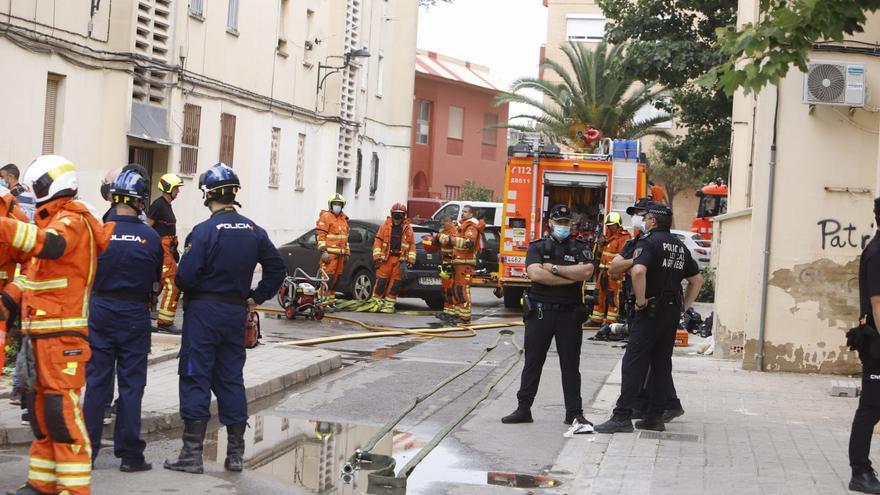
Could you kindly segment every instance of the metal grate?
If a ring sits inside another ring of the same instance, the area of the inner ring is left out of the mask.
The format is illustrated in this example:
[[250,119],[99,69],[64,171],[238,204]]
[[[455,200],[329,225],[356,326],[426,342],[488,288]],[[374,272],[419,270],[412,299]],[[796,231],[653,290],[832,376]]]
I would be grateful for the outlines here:
[[640,431],[638,439],[663,440],[669,441],[690,442],[695,443],[700,442],[700,437],[696,434],[677,433],[667,432],[645,431]]

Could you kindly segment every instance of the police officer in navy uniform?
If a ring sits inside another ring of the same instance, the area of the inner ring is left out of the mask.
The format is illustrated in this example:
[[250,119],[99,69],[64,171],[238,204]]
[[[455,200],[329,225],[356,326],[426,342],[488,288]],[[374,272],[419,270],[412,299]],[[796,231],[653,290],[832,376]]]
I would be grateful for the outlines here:
[[542,370],[551,342],[555,337],[557,352],[559,356],[566,413],[564,423],[570,425],[575,420],[580,424],[590,424],[583,416],[579,367],[582,338],[582,326],[587,316],[587,310],[583,300],[583,282],[593,274],[594,266],[589,263],[590,253],[586,243],[571,236],[571,211],[566,205],[556,205],[551,210],[549,217],[550,234],[530,243],[526,258],[527,272],[532,283],[524,298],[525,346],[525,362],[521,378],[517,410],[501,419],[503,423],[525,423],[533,421],[530,409],[537,393]]
[[[635,314],[634,306],[635,296],[629,271],[633,265],[633,255],[638,246],[639,241],[645,233],[644,216],[648,209],[655,205],[654,201],[644,198],[639,200],[632,206],[628,207],[626,211],[628,215],[632,216],[632,224],[635,229],[632,239],[626,243],[620,253],[613,261],[609,269],[609,273],[616,276],[625,273],[623,288],[626,305],[626,321],[628,329],[632,327]],[[663,416],[664,422],[669,422],[684,414],[683,407],[675,389],[671,375],[669,379],[670,388],[667,394],[667,401]],[[643,386],[634,406],[633,411],[633,419],[643,419],[648,408],[649,396],[647,387]],[[647,380],[643,380],[646,385]]]
[[[850,490],[866,493],[880,494],[880,483],[874,471],[869,457],[874,427],[880,420],[880,337],[877,333],[877,321],[880,317],[880,236],[876,233],[861,254],[859,270],[860,326],[847,332],[847,342],[851,349],[857,351],[862,364],[862,390],[852,424],[848,450],[852,476],[849,485]],[[880,198],[876,198],[874,202],[875,225],[880,229]]]
[[[178,459],[165,461],[164,468],[198,474],[203,472],[203,444],[210,413],[211,391],[217,396],[220,423],[227,427],[228,443],[225,468],[230,471],[241,471],[243,467],[244,435],[248,417],[243,375],[246,354],[244,339],[247,314],[259,304],[275,295],[283,281],[286,271],[283,260],[263,229],[237,212],[235,198],[240,188],[239,179],[231,168],[219,162],[200,176],[199,186],[205,197],[204,203],[211,211],[211,217],[194,228],[187,238],[174,283],[184,292],[185,309],[182,344],[179,357],[179,376],[180,414],[184,421],[183,446]],[[262,278],[255,289],[250,288],[255,268],[258,263],[262,266]]]
[[[635,299],[634,308],[636,312],[631,326],[628,344],[623,358],[621,392],[611,419],[594,427],[597,433],[633,432],[633,425],[631,420],[634,406],[649,367],[652,371],[647,385],[650,399],[646,417],[636,423],[636,428],[664,431],[663,415],[671,383],[671,359],[676,331],[683,311],[691,306],[696,299],[702,280],[699,269],[686,247],[669,232],[672,222],[672,212],[666,205],[654,204],[649,207],[644,216],[646,232],[634,250],[631,274]],[[681,283],[684,278],[688,281],[687,292],[682,296]]]
[[104,422],[105,405],[114,397],[114,368],[120,385],[113,444],[115,457],[121,458],[120,470],[124,472],[146,471],[152,467],[144,458],[145,442],[140,438],[141,424],[141,407],[147,375],[148,354],[151,348],[151,325],[149,311],[151,297],[161,274],[163,252],[159,236],[137,216],[145,207],[149,189],[147,180],[135,171],[129,170],[118,175],[112,184],[109,193],[114,209],[109,219],[116,224],[108,249],[100,254],[89,306],[89,340],[92,356],[87,365],[87,384],[84,402],[84,415],[91,443],[93,463],[98,456]]

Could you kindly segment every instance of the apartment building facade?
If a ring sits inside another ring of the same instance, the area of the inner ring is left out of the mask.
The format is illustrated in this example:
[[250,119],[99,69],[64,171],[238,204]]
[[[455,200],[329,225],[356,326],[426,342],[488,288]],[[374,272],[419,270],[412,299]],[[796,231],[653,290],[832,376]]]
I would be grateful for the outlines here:
[[[17,163],[23,167],[42,153],[59,153],[74,161],[80,172],[81,196],[99,207],[98,183],[108,170],[130,162],[139,162],[150,170],[154,183],[165,172],[179,173],[186,181],[176,207],[182,233],[206,217],[197,188],[197,175],[221,160],[241,174],[243,212],[265,227],[276,243],[285,243],[309,228],[329,195],[339,190],[348,196],[351,216],[380,219],[391,203],[405,199],[413,84],[417,6],[405,0],[221,0],[49,1],[25,2],[0,1],[0,65],[10,68],[0,83],[0,109],[19,118],[0,121],[0,161]],[[395,99],[382,94],[393,83]]]

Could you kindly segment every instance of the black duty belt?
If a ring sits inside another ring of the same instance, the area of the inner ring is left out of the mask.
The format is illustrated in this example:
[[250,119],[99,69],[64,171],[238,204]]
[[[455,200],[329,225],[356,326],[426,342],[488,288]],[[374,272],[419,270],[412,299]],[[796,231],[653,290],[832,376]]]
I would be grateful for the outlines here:
[[550,303],[535,301],[535,305],[536,309],[540,309],[546,311],[572,311],[578,306],[575,304],[570,304]]
[[195,292],[188,292],[184,293],[184,301],[199,300],[221,302],[240,306],[247,307],[247,301],[237,294],[204,292],[197,291]]
[[140,293],[123,290],[102,291],[96,290],[92,292],[92,297],[100,297],[128,301],[148,303],[150,302],[150,295],[145,293]]

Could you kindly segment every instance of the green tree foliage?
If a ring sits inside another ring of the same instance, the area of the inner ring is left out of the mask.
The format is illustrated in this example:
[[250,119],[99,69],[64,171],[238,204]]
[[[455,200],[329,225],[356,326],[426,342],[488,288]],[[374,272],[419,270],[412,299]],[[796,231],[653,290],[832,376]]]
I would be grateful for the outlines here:
[[493,191],[478,184],[473,181],[466,181],[460,186],[459,195],[459,199],[465,201],[493,201]]
[[687,135],[657,144],[660,161],[667,166],[684,165],[697,171],[712,166],[711,175],[728,175],[731,124],[732,99],[721,90],[696,84],[696,80],[725,60],[725,55],[718,48],[717,30],[735,23],[737,0],[598,0],[608,20],[606,38],[609,43],[628,45],[622,68],[638,80],[658,82],[670,90],[671,97],[664,108],[676,115],[678,123],[689,130]]
[[[572,70],[556,61],[547,60],[542,64],[546,71],[552,72],[560,83],[534,78],[522,78],[514,81],[511,92],[499,95],[495,101],[500,104],[508,102],[525,104],[539,111],[541,115],[537,117],[528,114],[511,116],[509,120],[520,119],[534,119],[537,123],[537,130],[560,141],[573,149],[579,149],[585,145],[576,134],[592,126],[598,129],[608,138],[636,139],[648,135],[656,135],[666,138],[670,138],[670,132],[654,127],[670,119],[669,115],[661,115],[648,119],[637,119],[636,114],[645,105],[652,104],[666,96],[666,91],[654,89],[655,83],[641,84],[636,79],[622,70],[624,46],[620,45],[611,47],[602,42],[591,49],[583,43],[569,43],[561,47]],[[533,90],[543,95],[543,100],[537,100],[519,93],[525,90]],[[528,132],[536,130],[525,126],[513,124],[505,124],[500,126]]]
[[765,85],[778,83],[788,72],[792,65],[806,72],[808,53],[817,41],[843,41],[845,37],[863,31],[866,15],[880,9],[880,0],[760,0],[761,17],[758,22],[744,24],[738,31],[731,27],[719,30],[721,45],[726,58],[717,68],[706,75],[702,82],[707,86],[715,82],[730,95],[740,87],[747,93],[760,91]]
[[668,165],[659,160],[651,160],[653,163],[650,169],[650,178],[657,183],[661,184],[665,187],[667,195],[667,200],[671,208],[674,207],[674,198],[680,192],[688,190],[695,190],[704,182],[702,177],[691,168],[680,163]]

